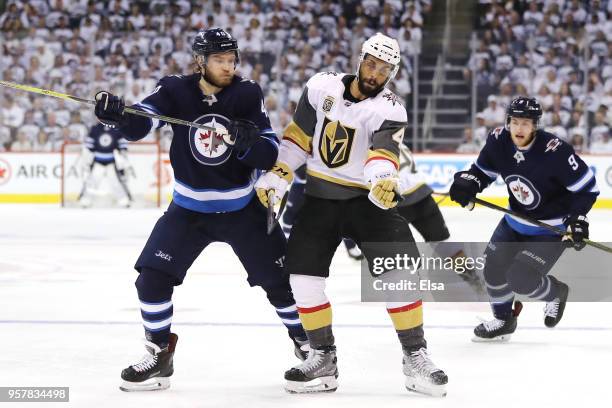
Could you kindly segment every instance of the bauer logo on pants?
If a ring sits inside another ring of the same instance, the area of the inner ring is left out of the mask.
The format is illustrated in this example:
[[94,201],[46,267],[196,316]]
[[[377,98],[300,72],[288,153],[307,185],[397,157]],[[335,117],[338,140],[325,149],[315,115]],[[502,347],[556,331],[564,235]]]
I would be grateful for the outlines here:
[[348,163],[354,138],[355,129],[348,127],[337,121],[331,121],[326,117],[323,122],[322,131],[319,143],[319,151],[322,161],[330,168],[336,168]]

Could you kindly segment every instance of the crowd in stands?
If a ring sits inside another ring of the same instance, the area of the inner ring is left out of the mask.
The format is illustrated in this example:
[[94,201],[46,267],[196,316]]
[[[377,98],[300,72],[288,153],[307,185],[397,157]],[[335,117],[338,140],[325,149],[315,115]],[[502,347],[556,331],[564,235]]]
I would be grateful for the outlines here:
[[544,111],[540,126],[572,144],[577,151],[596,153],[612,153],[612,140],[610,136],[612,120],[612,1],[598,0],[579,1],[575,0],[503,1],[480,0],[478,18],[479,45],[471,56],[464,75],[471,78],[474,69],[480,105],[485,107],[477,116],[478,125],[473,135],[472,129],[466,130],[465,143],[458,149],[465,152],[479,149],[484,142],[487,130],[504,124],[504,110],[511,99],[518,95],[536,96]]
[[[423,24],[431,10],[431,0],[344,0],[340,1],[284,0],[198,0],[104,1],[82,0],[9,0],[0,18],[1,45],[0,66],[3,80],[54,90],[90,99],[100,90],[108,90],[125,98],[127,104],[138,102],[154,89],[158,79],[165,75],[193,73],[191,41],[198,29],[216,27],[226,28],[237,39],[242,53],[238,74],[259,82],[264,91],[273,127],[279,134],[290,120],[305,82],[318,71],[355,72],[361,43],[377,31],[398,38],[403,56],[402,68],[391,86],[403,98],[410,93],[411,55],[417,51]],[[23,151],[57,151],[65,141],[81,142],[95,121],[92,108],[48,97],[2,89],[0,112],[0,150]],[[173,134],[168,126],[149,136],[159,138],[166,147]]]

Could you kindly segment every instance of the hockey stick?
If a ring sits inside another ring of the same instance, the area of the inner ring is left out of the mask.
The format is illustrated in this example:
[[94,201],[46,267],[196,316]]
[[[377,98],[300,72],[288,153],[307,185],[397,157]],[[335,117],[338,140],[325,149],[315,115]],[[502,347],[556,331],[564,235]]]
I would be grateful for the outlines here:
[[[564,236],[568,234],[567,231],[561,229],[524,215],[514,211],[494,204],[476,197],[473,197],[472,202],[494,210],[500,211],[535,225],[539,226],[557,234],[557,235]],[[612,248],[605,245],[585,238],[584,242],[589,245],[609,253],[612,253]],[[439,192],[433,192],[437,195],[449,196],[449,193]]]
[[278,213],[275,213],[274,208],[274,191],[270,189],[267,193],[268,198],[267,217],[267,235],[270,235],[278,223],[281,216],[284,210],[288,196],[286,192],[281,201]]
[[[162,115],[158,115],[128,107],[124,107],[124,112],[135,115],[159,120],[170,123],[198,128],[202,130],[211,131],[223,136],[225,143],[232,146],[234,144],[226,130],[216,128],[193,122],[175,118]],[[0,85],[10,88],[33,93],[49,96],[65,100],[69,100],[83,104],[94,106],[97,105],[95,101],[57,92],[11,82],[0,80]]]

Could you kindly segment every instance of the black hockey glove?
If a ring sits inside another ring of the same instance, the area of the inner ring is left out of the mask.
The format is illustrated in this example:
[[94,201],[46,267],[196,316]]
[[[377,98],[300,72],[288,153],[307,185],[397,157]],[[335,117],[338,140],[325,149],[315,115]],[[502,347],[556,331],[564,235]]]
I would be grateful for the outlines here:
[[122,98],[120,98],[106,91],[100,91],[95,96],[96,103],[94,112],[99,121],[106,126],[117,128],[123,124],[125,120],[124,112],[125,104]]
[[449,193],[451,200],[452,200],[458,203],[463,207],[467,207],[471,211],[475,205],[472,200],[481,190],[482,183],[478,177],[468,171],[455,172],[454,181],[450,188]]
[[580,250],[586,246],[584,239],[588,239],[589,235],[589,226],[588,219],[583,215],[572,215],[563,219],[564,224],[567,228],[567,235],[564,235],[562,239],[566,246],[570,248],[572,247],[577,250]]
[[260,137],[260,133],[259,129],[255,123],[249,120],[241,119],[237,119],[231,121],[228,127],[228,132],[231,138],[234,142],[233,146],[238,154],[243,154],[257,142]]

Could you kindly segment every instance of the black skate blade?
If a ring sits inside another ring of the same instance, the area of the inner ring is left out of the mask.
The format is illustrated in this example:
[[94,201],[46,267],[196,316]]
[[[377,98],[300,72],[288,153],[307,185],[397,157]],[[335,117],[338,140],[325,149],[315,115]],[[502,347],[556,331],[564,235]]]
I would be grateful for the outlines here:
[[155,391],[165,390],[170,387],[170,381],[169,377],[157,377],[141,382],[134,382],[124,381],[119,387],[121,391],[128,392]]
[[476,336],[472,337],[472,342],[481,343],[505,343],[509,341],[512,335],[513,334],[506,334],[498,336],[491,338],[485,338]]

